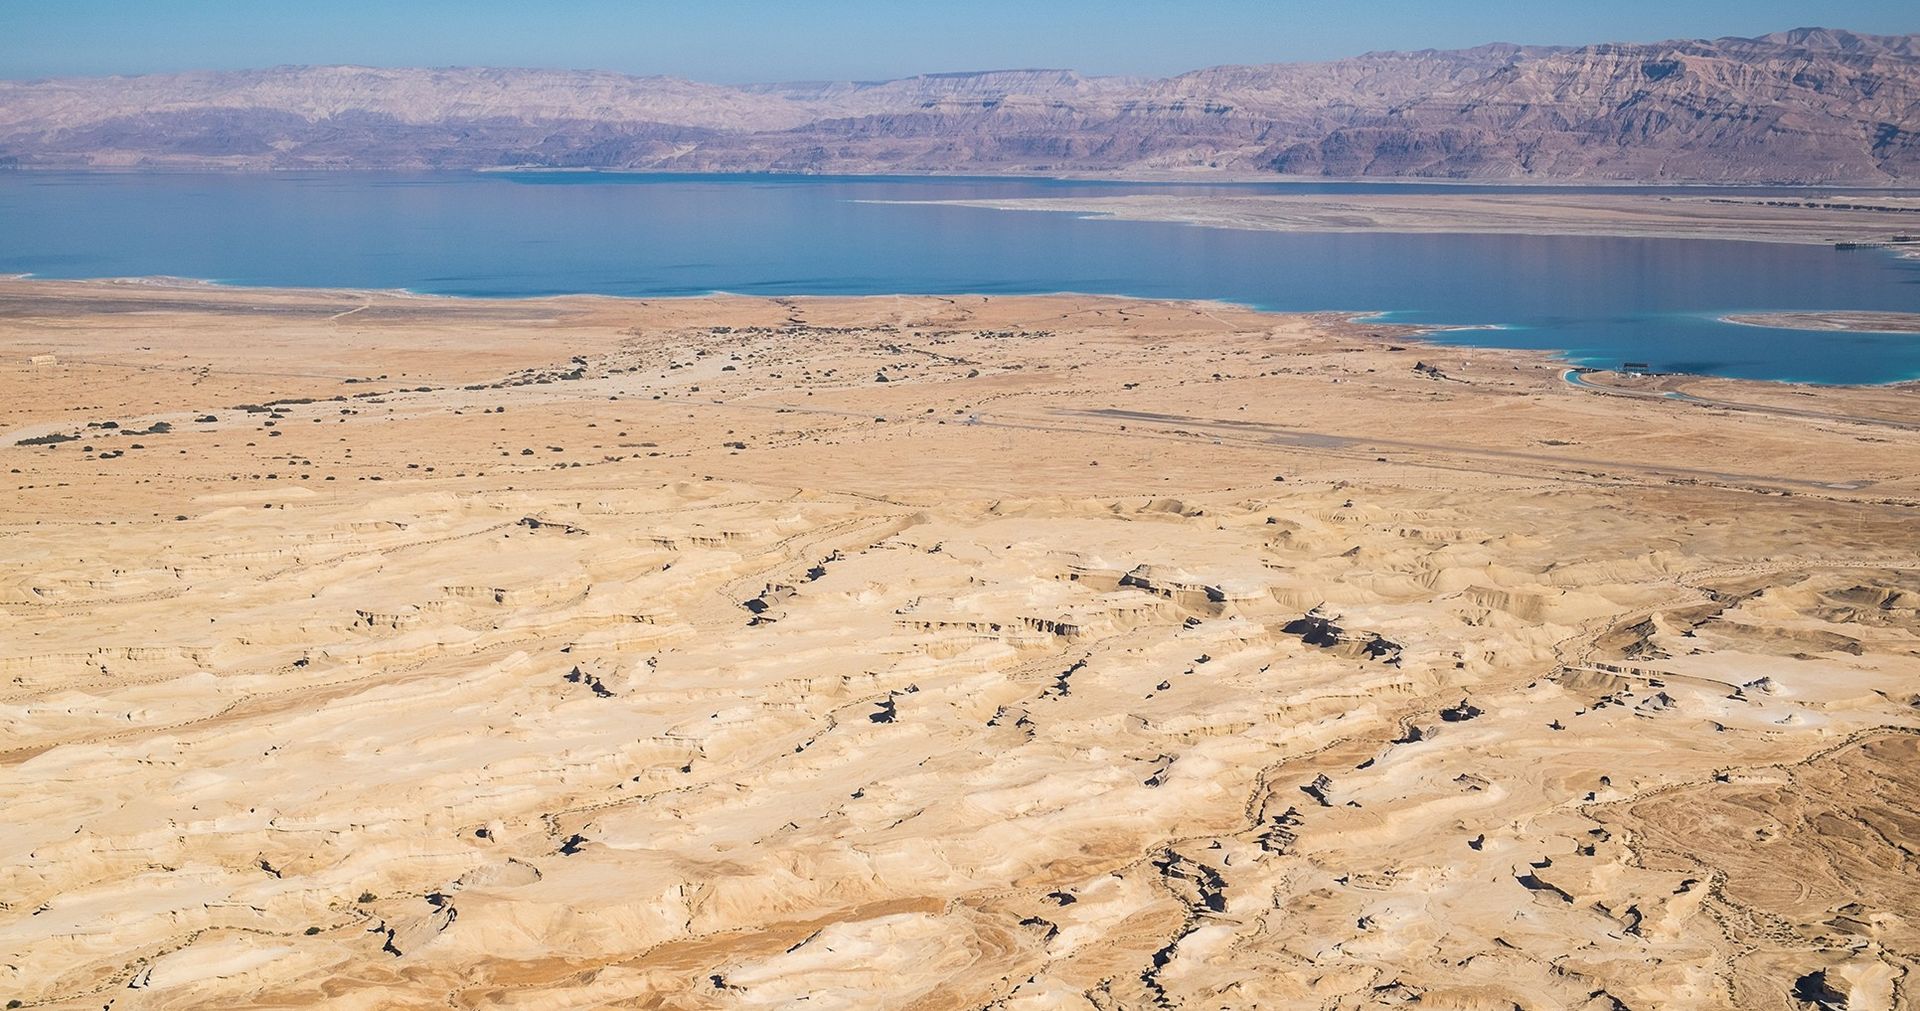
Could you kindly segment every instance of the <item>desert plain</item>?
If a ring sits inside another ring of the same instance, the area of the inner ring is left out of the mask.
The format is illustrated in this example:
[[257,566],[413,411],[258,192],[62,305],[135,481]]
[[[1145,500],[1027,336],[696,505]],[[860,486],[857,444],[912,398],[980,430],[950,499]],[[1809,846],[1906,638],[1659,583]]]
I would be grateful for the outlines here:
[[1551,356],[1425,344],[1417,332],[1334,316],[1273,316],[1224,305],[1074,297],[470,301],[351,291],[247,291],[188,284],[10,280],[0,295],[0,1002],[35,1008],[997,1008],[1891,1009],[1915,1006],[1920,974],[1920,391],[1593,375],[1577,386]]

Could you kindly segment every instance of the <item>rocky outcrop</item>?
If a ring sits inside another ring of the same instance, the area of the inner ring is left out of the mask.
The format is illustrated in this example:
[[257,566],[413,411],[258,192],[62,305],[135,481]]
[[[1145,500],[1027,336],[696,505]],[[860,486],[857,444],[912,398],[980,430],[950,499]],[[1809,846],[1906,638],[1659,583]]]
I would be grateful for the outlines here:
[[410,69],[326,67],[0,83],[0,165],[36,167],[404,168],[593,167],[672,171],[1270,172],[1312,176],[1884,183],[1920,175],[1920,36],[1868,36],[1824,28],[1755,37],[1558,49],[1494,44],[1466,50],[1371,54],[1326,63],[1215,67],[1164,79],[1092,77],[1058,69],[939,74],[880,82],[821,82],[734,86],[598,72],[472,68]]

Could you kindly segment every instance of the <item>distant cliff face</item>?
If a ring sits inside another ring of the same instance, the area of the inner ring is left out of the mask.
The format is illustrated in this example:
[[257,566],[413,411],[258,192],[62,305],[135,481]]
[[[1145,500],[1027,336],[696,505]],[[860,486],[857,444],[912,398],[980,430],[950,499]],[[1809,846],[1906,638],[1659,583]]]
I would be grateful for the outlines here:
[[1053,70],[934,75],[878,83],[828,82],[733,87],[596,72],[481,69],[399,70],[332,67],[0,83],[0,164],[39,167],[376,168],[597,167],[671,171],[930,172],[1102,172],[1210,170],[1352,177],[1878,183],[1920,180],[1920,36],[1863,36],[1835,30],[1805,29],[1757,38],[1559,49],[1497,45],[1459,51],[1372,54],[1329,63],[1210,68],[1166,79],[1100,78]]

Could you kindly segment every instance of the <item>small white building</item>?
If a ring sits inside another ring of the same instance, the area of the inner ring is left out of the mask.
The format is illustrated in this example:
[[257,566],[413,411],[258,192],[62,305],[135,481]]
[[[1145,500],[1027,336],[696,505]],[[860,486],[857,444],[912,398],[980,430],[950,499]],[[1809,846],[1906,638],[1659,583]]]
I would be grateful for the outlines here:
[[58,364],[56,355],[50,353],[31,356],[28,361],[29,366],[52,366]]

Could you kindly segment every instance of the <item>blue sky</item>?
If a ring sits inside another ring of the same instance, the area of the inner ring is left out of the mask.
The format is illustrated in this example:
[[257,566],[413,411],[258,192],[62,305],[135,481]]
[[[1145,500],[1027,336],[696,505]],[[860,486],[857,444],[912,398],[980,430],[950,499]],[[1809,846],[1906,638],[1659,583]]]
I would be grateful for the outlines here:
[[482,65],[593,68],[722,82],[896,77],[923,72],[1021,67],[1069,67],[1097,73],[1168,74],[1207,65],[1325,59],[1377,49],[1455,48],[1491,41],[1574,44],[1753,34],[1811,24],[1882,33],[1920,32],[1920,3],[1904,0],[1603,0],[1125,0],[514,0],[0,0],[0,77],[17,78],[328,63],[410,66]]

